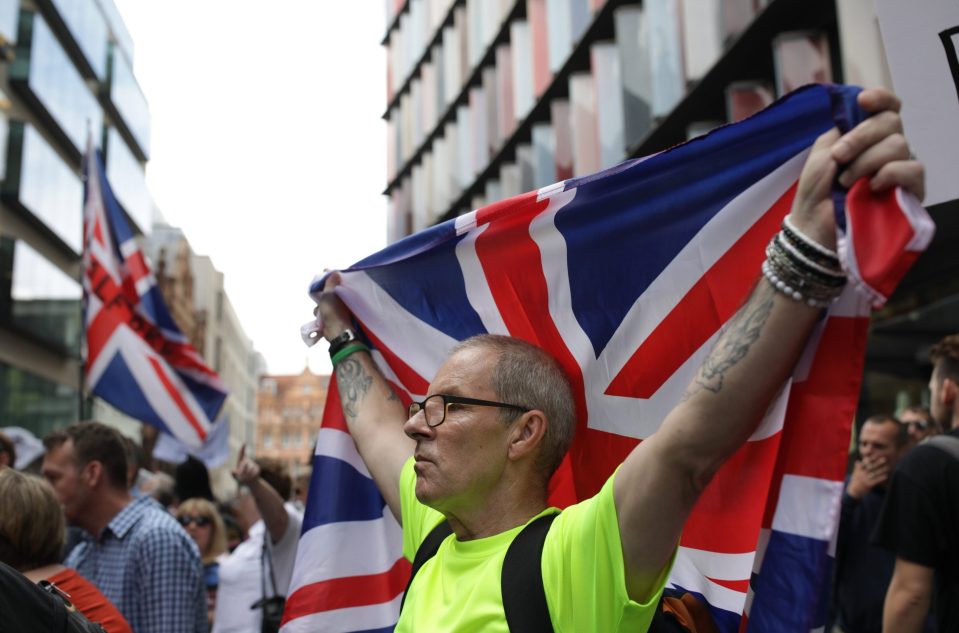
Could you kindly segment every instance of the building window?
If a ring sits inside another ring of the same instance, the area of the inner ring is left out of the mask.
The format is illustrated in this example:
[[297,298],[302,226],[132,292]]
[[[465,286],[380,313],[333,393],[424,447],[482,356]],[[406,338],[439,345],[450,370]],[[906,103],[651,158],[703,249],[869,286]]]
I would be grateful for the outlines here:
[[9,132],[9,151],[10,163],[3,186],[3,193],[21,213],[28,213],[33,221],[39,223],[76,254],[82,252],[82,220],[83,188],[80,179],[63,161],[57,153],[31,125],[11,121]]
[[10,79],[14,87],[35,99],[52,117],[77,152],[81,154],[85,147],[88,127],[93,130],[100,130],[102,126],[102,110],[95,97],[66,53],[61,47],[50,28],[38,14],[24,12],[21,19],[20,44],[16,59],[10,68]]
[[0,0],[0,38],[9,43],[17,41],[17,29],[19,14],[20,4],[19,0]]
[[109,128],[107,135],[106,160],[106,175],[118,200],[134,223],[145,233],[149,231],[153,223],[153,204],[146,184],[144,169],[115,128]]
[[52,0],[57,12],[69,31],[90,67],[99,79],[103,79],[105,75],[107,56],[108,28],[97,2],[78,2],[74,0]]
[[27,429],[38,437],[43,437],[55,429],[64,427],[79,418],[79,396],[77,391],[73,388],[46,380],[22,369],[0,362],[0,417],[5,425],[19,426]]
[[50,344],[74,357],[79,357],[80,339],[82,328],[81,304],[82,290],[80,284],[46,259],[38,252],[21,240],[16,240],[6,236],[0,236],[0,323]]
[[124,55],[117,52],[116,47],[111,47],[110,60],[110,100],[116,108],[121,117],[123,122],[134,138],[144,158],[148,157],[150,152],[150,121],[148,105],[140,87]]
[[264,449],[268,449],[272,448],[273,442],[273,438],[272,434],[267,433],[262,436],[262,445]]

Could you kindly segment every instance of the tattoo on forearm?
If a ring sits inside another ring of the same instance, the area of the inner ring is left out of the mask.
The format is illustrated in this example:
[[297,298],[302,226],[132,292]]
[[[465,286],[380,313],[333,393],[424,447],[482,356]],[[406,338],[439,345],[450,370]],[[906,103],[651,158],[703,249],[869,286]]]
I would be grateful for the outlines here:
[[718,393],[723,387],[724,378],[727,372],[747,355],[751,347],[758,339],[771,313],[774,299],[774,291],[770,285],[761,281],[750,300],[734,318],[726,331],[721,334],[715,348],[710,352],[695,379],[683,395],[682,400],[686,400],[702,390]]
[[355,358],[347,357],[336,367],[336,373],[344,414],[351,419],[355,419],[358,413],[356,408],[360,400],[364,398],[370,389],[373,379]]

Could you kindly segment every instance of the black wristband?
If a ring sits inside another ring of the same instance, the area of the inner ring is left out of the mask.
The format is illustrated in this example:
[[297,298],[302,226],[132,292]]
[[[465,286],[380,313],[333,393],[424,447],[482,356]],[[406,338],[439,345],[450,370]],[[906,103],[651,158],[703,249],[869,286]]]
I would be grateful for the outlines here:
[[332,357],[351,343],[359,341],[357,334],[351,329],[347,329],[330,341],[329,354]]

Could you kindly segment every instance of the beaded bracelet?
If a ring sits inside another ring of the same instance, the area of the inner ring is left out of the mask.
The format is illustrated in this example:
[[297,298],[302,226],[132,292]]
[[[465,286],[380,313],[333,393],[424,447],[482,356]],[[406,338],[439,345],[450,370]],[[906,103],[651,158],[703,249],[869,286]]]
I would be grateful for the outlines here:
[[357,342],[346,347],[340,350],[330,358],[334,369],[335,369],[338,364],[352,354],[358,351],[365,351],[369,352],[369,347],[363,343]]
[[826,307],[841,294],[847,280],[839,267],[838,258],[832,252],[817,244],[791,227],[787,227],[785,220],[783,230],[771,239],[766,249],[767,258],[762,267],[763,275],[775,289],[793,299],[818,308]]
[[802,264],[818,272],[828,278],[835,278],[844,279],[845,275],[841,271],[838,266],[838,260],[834,265],[828,266],[811,259],[780,233],[776,235],[774,239],[777,247],[785,252],[787,257],[802,262]]
[[812,259],[818,260],[821,264],[835,268],[839,267],[838,253],[827,248],[805,235],[794,226],[787,215],[781,225],[781,233],[784,239],[794,245],[799,250]]
[[808,284],[823,286],[829,288],[838,288],[844,286],[846,282],[845,276],[838,270],[829,271],[828,269],[823,270],[809,265],[803,259],[794,257],[776,241],[771,241],[766,250],[767,258],[776,269],[784,268]]

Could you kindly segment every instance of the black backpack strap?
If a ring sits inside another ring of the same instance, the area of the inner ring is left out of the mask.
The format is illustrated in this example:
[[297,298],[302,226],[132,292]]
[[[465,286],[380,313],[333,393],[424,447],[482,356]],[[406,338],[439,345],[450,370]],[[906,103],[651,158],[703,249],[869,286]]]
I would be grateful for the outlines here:
[[431,558],[435,555],[444,539],[452,533],[452,528],[448,521],[443,520],[428,534],[417,550],[413,561],[410,575],[401,604],[400,611],[402,611],[405,600],[414,578],[421,567]]
[[553,633],[553,628],[550,617],[543,584],[541,560],[546,536],[553,521],[558,515],[554,513],[540,517],[528,524],[516,537],[508,548],[503,565],[501,583],[502,600],[508,626],[511,633]]

